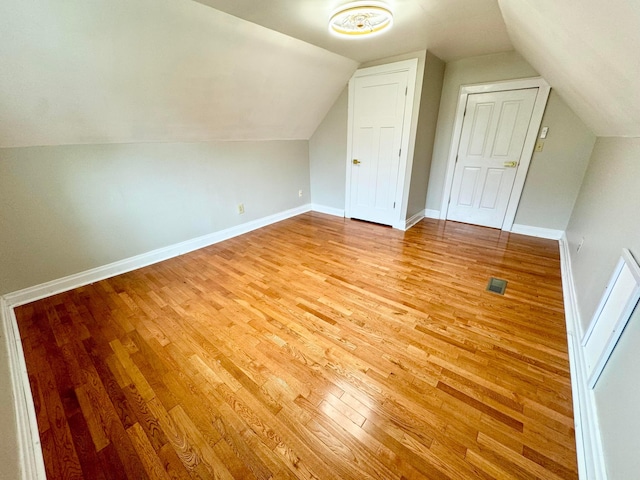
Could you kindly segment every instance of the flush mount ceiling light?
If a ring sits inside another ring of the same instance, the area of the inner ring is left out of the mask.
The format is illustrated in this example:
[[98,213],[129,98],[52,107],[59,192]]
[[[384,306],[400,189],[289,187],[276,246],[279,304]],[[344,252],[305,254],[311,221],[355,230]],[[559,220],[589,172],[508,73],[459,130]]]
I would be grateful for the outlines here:
[[393,17],[392,13],[386,5],[376,2],[357,2],[344,5],[333,14],[329,22],[329,31],[340,36],[355,37],[359,37],[375,35],[389,29],[393,23]]

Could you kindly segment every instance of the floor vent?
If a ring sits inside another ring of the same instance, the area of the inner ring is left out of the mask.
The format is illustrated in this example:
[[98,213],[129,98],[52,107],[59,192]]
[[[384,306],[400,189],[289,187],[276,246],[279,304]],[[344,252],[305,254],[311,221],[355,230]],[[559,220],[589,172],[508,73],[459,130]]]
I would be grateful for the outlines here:
[[502,295],[504,295],[506,288],[508,282],[506,280],[500,279],[493,277],[491,277],[488,283],[486,290],[492,292]]

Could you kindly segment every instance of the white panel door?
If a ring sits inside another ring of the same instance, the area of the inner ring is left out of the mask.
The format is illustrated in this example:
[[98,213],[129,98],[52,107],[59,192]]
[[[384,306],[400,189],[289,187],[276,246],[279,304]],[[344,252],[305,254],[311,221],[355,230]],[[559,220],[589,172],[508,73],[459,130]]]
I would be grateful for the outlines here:
[[400,162],[400,152],[403,135],[403,121],[405,112],[408,71],[366,76],[355,79],[352,140],[351,180],[350,197],[351,217],[388,225],[393,225],[398,216],[396,200]]
[[468,95],[465,116],[463,122],[457,160],[454,173],[447,219],[497,228],[502,227],[531,119],[538,88]]

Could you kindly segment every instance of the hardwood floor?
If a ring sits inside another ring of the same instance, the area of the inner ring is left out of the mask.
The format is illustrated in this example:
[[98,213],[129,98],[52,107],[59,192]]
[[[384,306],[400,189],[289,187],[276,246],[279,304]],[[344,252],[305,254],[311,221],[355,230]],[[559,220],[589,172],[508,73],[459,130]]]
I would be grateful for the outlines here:
[[[48,478],[134,479],[203,478],[399,479],[526,478],[558,479],[577,478],[573,416],[557,242],[504,233],[497,230],[425,219],[407,232],[313,213],[309,213],[189,254],[40,301],[16,309],[36,410]],[[508,280],[505,296],[485,291],[490,276]]]

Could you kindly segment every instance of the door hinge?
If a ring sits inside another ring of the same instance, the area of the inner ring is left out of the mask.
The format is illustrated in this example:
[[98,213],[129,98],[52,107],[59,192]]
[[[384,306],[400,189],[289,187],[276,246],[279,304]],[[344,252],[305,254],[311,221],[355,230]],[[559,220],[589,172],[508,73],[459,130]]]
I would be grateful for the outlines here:
[[395,201],[393,204],[393,208],[395,209],[396,203]]
[[455,163],[459,162],[458,161],[458,153],[456,156]]
[[408,92],[408,87],[405,87],[405,96],[407,96]]
[[401,155],[401,147],[399,150],[399,158]]

